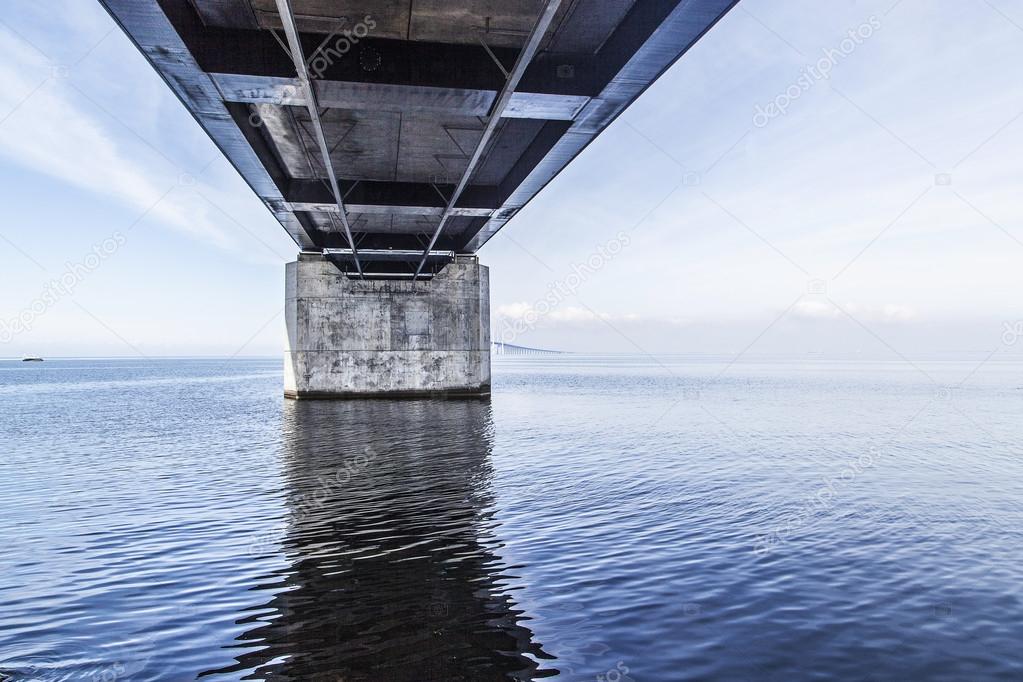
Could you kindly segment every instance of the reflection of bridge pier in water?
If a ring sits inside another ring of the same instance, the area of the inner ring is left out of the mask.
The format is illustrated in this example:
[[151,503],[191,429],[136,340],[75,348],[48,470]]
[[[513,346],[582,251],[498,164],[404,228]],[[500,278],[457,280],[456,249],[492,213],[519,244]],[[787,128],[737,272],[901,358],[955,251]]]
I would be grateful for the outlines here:
[[265,679],[370,681],[481,680],[530,679],[554,672],[538,673],[535,659],[548,658],[523,625],[506,588],[501,558],[494,554],[489,489],[492,429],[488,401],[413,401],[285,402],[284,464],[289,508],[282,545],[289,564],[261,588],[277,592],[247,623],[251,625],[238,646],[253,648],[237,657],[237,666],[217,672],[253,671]]

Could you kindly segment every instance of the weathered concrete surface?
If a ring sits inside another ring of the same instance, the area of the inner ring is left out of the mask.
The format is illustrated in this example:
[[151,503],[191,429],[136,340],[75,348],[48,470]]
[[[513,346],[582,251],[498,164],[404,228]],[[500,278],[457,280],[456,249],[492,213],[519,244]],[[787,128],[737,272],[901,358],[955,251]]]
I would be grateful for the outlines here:
[[406,397],[436,394],[486,395],[490,392],[489,270],[472,258],[458,258],[430,281],[350,280],[320,255],[304,255],[286,267],[286,322],[288,335],[285,359],[285,395],[290,398]]

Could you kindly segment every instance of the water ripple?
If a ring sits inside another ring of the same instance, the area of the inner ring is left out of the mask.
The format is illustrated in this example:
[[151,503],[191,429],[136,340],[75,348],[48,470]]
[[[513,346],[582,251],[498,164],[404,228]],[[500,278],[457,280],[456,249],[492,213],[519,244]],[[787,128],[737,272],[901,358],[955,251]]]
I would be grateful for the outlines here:
[[[1,459],[0,679],[29,680],[409,680],[841,680],[1023,680],[1019,645],[1023,612],[1023,458],[1018,443],[1020,365],[991,364],[949,395],[937,395],[929,380],[895,363],[739,364],[671,359],[558,357],[502,360],[496,367],[494,401],[284,402],[280,397],[279,361],[70,361],[0,367],[0,392],[10,397],[0,418],[8,447]],[[971,363],[928,363],[928,374],[955,386],[975,367]]]

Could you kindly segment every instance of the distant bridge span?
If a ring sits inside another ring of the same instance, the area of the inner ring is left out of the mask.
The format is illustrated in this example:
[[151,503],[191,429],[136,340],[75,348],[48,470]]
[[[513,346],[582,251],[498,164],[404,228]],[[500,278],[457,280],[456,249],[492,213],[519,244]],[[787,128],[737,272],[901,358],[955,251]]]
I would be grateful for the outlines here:
[[556,350],[535,348],[522,346],[500,342],[493,342],[493,353],[497,355],[522,356],[552,356],[565,355],[565,352]]
[[[299,301],[289,324],[292,365],[295,352],[321,352],[315,368],[293,367],[300,377],[328,373],[344,376],[325,383],[311,379],[287,390],[289,395],[421,391],[448,380],[405,377],[421,370],[420,358],[407,365],[397,358],[381,386],[363,385],[350,355],[337,355],[348,340],[370,354],[394,351],[464,352],[466,344],[486,354],[486,367],[476,373],[475,387],[489,386],[489,336],[483,345],[478,328],[489,327],[487,272],[470,258],[659,76],[701,38],[739,0],[100,0],[302,250],[298,262],[289,266],[288,301]],[[345,340],[324,327],[301,323],[306,298],[323,299],[324,286],[339,297],[346,289],[350,302],[326,315],[364,325],[388,306],[401,306],[402,330],[389,315],[389,332]],[[443,296],[479,299],[470,324],[462,316],[441,321]],[[437,276],[451,283],[417,290],[420,300],[395,303],[396,279],[414,287]],[[352,308],[352,293],[380,299],[375,307]],[[452,326],[477,330],[461,339],[437,332]],[[329,262],[345,281],[335,281],[318,263]],[[442,297],[424,304],[425,290]]]

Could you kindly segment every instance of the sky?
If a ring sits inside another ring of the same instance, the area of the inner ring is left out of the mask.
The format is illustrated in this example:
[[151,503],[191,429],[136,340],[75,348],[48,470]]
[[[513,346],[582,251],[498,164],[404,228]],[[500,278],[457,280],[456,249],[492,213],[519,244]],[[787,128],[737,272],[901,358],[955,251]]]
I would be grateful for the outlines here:
[[[479,254],[490,269],[494,338],[521,345],[587,352],[848,356],[895,359],[936,354],[1023,353],[1023,80],[1023,1],[833,0],[743,0],[492,240]],[[0,7],[0,79],[0,356],[87,356],[278,355],[283,350],[283,264],[295,258],[296,246],[142,57],[94,0],[5,0]]]

